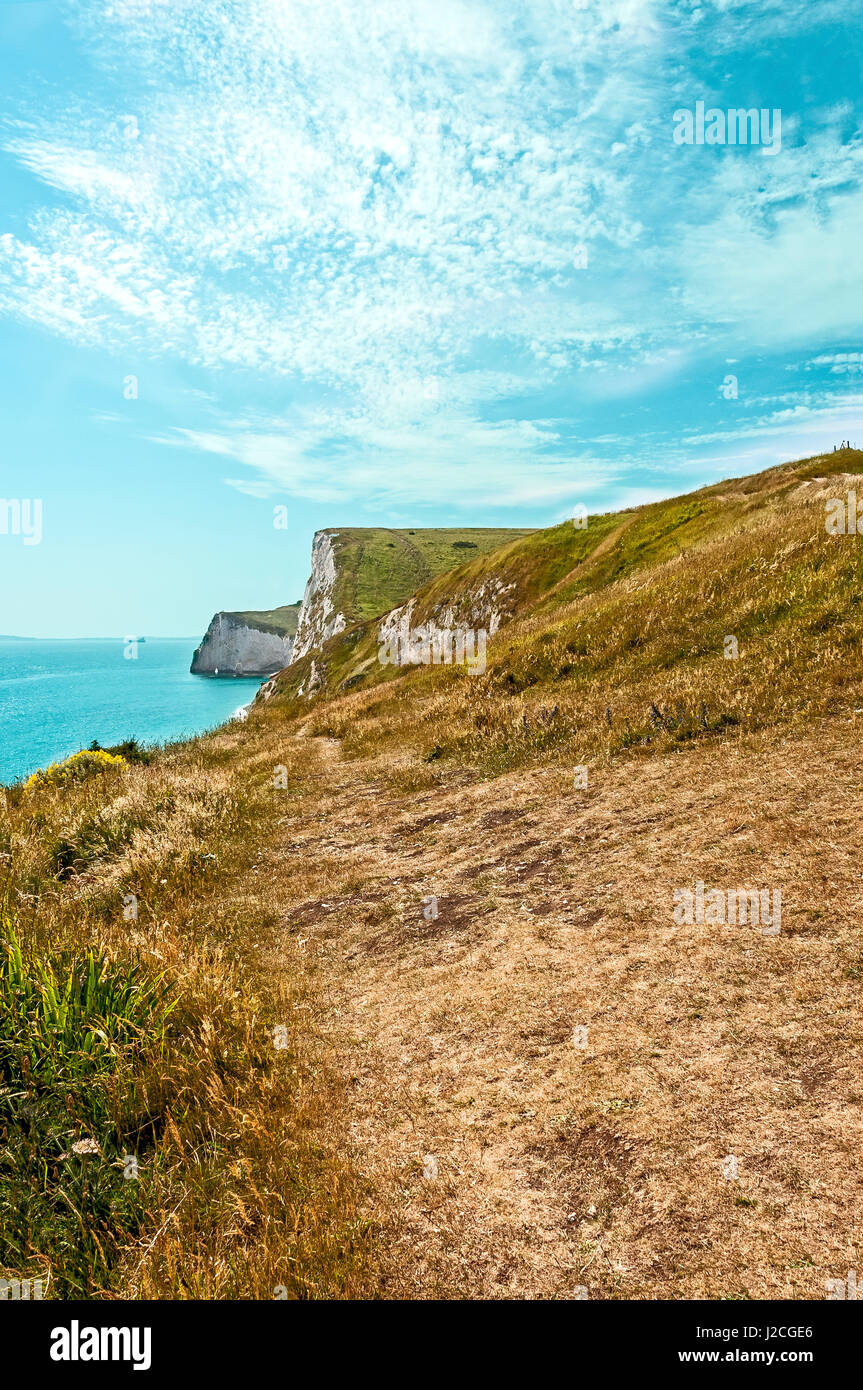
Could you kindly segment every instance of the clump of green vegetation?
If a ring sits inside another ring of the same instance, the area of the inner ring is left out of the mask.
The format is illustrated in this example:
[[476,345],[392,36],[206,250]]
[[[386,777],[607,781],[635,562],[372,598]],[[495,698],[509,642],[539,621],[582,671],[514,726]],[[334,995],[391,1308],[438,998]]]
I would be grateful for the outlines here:
[[135,738],[129,738],[117,744],[104,747],[95,739],[89,746],[89,751],[103,751],[113,755],[121,757],[128,763],[141,764],[148,764],[152,761],[153,755],[150,751],[142,747]]
[[128,1147],[140,1157],[142,1149],[142,1117],[133,1106],[117,1105],[116,1073],[140,1071],[143,1057],[155,1060],[165,1050],[168,1019],[174,1005],[161,977],[146,973],[138,964],[113,962],[103,950],[48,952],[31,939],[24,945],[7,917],[0,928],[0,1230],[0,1264],[19,1276],[33,1264],[51,1270],[57,1295],[77,1297],[106,1280],[119,1242],[137,1232],[142,1218],[141,1183],[129,1180],[124,1160]]

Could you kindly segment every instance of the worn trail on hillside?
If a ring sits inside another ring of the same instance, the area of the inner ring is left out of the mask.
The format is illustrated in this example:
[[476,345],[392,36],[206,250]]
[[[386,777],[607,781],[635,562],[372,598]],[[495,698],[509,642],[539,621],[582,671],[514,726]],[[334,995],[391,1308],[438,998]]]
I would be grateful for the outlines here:
[[[315,1024],[328,1035],[350,1080],[353,1153],[373,1182],[386,1251],[384,1294],[573,1298],[582,1287],[590,1298],[823,1297],[825,1282],[854,1266],[863,1209],[859,1005],[863,955],[857,924],[862,890],[858,861],[862,756],[856,722],[837,719],[800,736],[696,747],[681,753],[618,762],[578,792],[567,774],[549,768],[478,783],[463,775],[408,795],[394,794],[381,767],[341,760],[335,740],[297,739],[304,764],[316,759],[317,816],[285,817],[276,873],[285,914],[284,952],[289,968],[307,973],[323,1006]],[[672,919],[673,892],[698,880],[723,888],[779,886],[783,904],[782,933],[770,938],[751,926],[677,926]],[[422,913],[430,894],[437,898],[437,918]]]

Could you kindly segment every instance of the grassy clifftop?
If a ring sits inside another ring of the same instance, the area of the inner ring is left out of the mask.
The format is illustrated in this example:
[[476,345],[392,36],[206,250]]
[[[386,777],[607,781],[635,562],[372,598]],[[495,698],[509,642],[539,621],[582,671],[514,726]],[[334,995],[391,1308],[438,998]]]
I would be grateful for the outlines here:
[[264,632],[272,633],[279,636],[295,636],[301,603],[297,602],[270,610],[257,611],[253,610],[246,611],[226,612],[225,616],[233,619]]
[[411,529],[365,528],[334,528],[329,532],[337,560],[337,576],[332,595],[334,607],[352,623],[377,617],[403,602],[430,580],[460,566],[467,560],[483,556],[509,542],[530,534],[527,530],[500,528],[418,528]]
[[[499,671],[510,694],[534,688],[555,696],[583,686],[590,670],[601,683],[611,661],[630,673],[653,661],[660,670],[717,653],[723,681],[733,667],[721,659],[724,635],[761,642],[775,629],[805,618],[792,577],[802,581],[812,622],[817,618],[818,603],[839,605],[854,620],[861,576],[854,543],[837,547],[825,531],[824,497],[843,491],[842,476],[863,472],[863,452],[846,449],[714,485],[685,496],[618,513],[591,516],[584,530],[568,523],[522,536],[427,582],[413,596],[411,626],[432,622],[487,629],[490,609],[498,611],[504,627],[489,646],[489,683]],[[330,639],[316,658],[317,697],[393,681],[457,685],[477,691],[483,683],[455,668],[433,672],[378,663],[378,622],[367,620]],[[277,694],[289,702],[308,681],[308,656],[277,678]],[[667,634],[691,635],[690,647],[660,651],[656,641],[660,627]],[[821,616],[827,633],[841,625],[837,613]],[[776,558],[795,554],[794,564]],[[669,608],[660,623],[660,606]]]

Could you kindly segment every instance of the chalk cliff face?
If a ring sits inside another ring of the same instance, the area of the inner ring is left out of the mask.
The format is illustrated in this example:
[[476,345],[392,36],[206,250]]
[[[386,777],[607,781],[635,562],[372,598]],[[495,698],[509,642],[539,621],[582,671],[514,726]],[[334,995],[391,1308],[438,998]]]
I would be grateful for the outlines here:
[[344,630],[347,625],[347,617],[337,610],[333,601],[333,591],[336,583],[337,571],[333,537],[339,533],[332,531],[320,531],[315,534],[312,550],[312,568],[301,605],[293,651],[293,660],[297,660],[308,652],[320,648],[327,639]]
[[[217,614],[192,663],[192,672],[211,675],[271,675],[314,655],[319,660],[303,673],[298,694],[312,694],[326,682],[326,663],[318,656],[330,639],[345,632],[348,644],[354,631],[358,640],[370,621],[380,622],[384,641],[391,629],[399,634],[405,622],[456,631],[482,629],[489,635],[511,614],[516,586],[493,576],[480,577],[465,587],[462,579],[443,589],[432,583],[450,571],[461,570],[468,552],[472,560],[530,532],[488,528],[331,528],[316,532],[312,545],[311,570],[302,602],[267,611],[223,612]],[[421,616],[408,601],[412,595],[423,594],[431,584],[434,598],[423,602]],[[272,690],[264,689],[260,698],[266,699]]]
[[288,665],[292,659],[293,637],[263,630],[240,615],[222,612],[215,615],[201,643],[195,652],[190,669],[195,674],[231,677],[250,676],[268,676]]

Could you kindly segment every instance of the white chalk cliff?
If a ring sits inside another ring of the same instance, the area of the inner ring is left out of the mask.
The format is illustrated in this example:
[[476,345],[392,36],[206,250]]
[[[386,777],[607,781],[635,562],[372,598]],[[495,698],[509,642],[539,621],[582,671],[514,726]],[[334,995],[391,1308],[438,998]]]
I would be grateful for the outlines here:
[[194,674],[228,676],[268,676],[288,665],[292,659],[293,639],[289,636],[263,630],[231,613],[220,612],[215,615],[201,643],[195,652],[190,669]]
[[378,623],[378,644],[402,655],[392,657],[394,664],[410,664],[410,658],[403,654],[410,651],[408,636],[411,631],[434,642],[436,635],[483,630],[491,637],[509,616],[516,590],[515,583],[507,585],[495,576],[490,576],[475,587],[444,596],[419,623],[415,623],[416,596],[384,615]]
[[292,659],[296,661],[310,651],[319,649],[327,639],[347,628],[347,618],[335,608],[332,597],[337,577],[337,570],[333,537],[339,533],[332,531],[320,531],[315,534],[312,549],[312,568],[300,609]]

